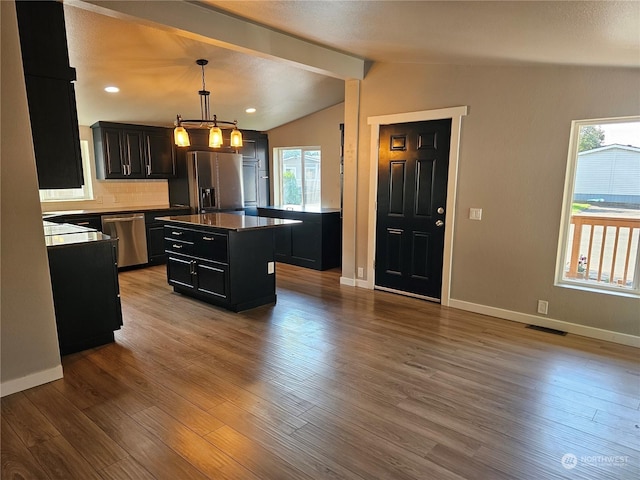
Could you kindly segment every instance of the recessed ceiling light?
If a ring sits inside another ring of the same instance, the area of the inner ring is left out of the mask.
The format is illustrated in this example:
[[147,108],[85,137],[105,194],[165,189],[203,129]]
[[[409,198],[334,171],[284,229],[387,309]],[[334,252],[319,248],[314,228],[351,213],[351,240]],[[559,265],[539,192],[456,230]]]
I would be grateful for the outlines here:
[[248,108],[244,111],[247,113],[254,113],[256,112],[256,108],[250,107],[252,108]]
[[109,93],[116,93],[120,91],[120,90],[118,87],[114,86],[107,86],[104,90]]

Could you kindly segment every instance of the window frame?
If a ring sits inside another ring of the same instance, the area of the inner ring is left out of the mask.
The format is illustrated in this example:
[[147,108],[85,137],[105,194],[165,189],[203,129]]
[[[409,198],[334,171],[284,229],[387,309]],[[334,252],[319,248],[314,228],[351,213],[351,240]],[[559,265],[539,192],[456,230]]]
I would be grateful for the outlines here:
[[570,233],[573,201],[575,194],[575,188],[579,148],[579,135],[581,127],[608,124],[633,123],[640,122],[640,116],[625,116],[593,119],[573,120],[571,124],[570,137],[565,178],[559,237],[556,257],[555,286],[563,287],[592,292],[636,298],[640,298],[640,247],[636,255],[635,273],[632,288],[622,288],[618,286],[599,283],[589,284],[583,281],[563,277],[565,266],[569,261],[567,243]]
[[292,146],[288,147],[274,147],[274,175],[275,179],[274,184],[274,200],[277,205],[283,205],[283,194],[284,190],[283,179],[283,174],[287,171],[293,171],[297,179],[298,167],[284,167],[283,155],[285,151],[290,151],[295,150],[300,151],[301,195],[301,203],[300,207],[304,208],[309,205],[305,201],[305,184],[306,180],[305,175],[306,171],[305,160],[305,152],[314,151],[319,152],[320,161],[317,170],[317,178],[315,181],[319,182],[320,188],[320,201],[318,206],[322,205],[322,183],[321,179],[322,165],[322,152],[320,146]]

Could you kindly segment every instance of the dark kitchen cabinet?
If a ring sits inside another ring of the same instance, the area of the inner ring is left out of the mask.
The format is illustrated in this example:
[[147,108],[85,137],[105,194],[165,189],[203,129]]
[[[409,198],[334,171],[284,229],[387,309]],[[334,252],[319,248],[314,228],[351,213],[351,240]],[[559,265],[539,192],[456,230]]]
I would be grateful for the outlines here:
[[97,231],[102,231],[101,214],[84,214],[82,215],[59,215],[54,218],[50,218],[49,220],[56,223],[67,223],[86,227],[91,228]]
[[169,129],[156,130],[148,129],[143,132],[144,147],[145,155],[148,160],[145,165],[146,171],[145,173],[147,178],[171,178],[175,176],[176,168],[176,163],[174,143],[172,131]]
[[51,1],[17,1],[16,7],[29,112],[39,185],[39,189],[80,188],[83,184],[82,162],[74,86],[72,82],[76,79],[75,69],[69,66],[68,54],[63,6],[61,2]]
[[243,157],[243,184],[246,208],[254,208],[262,206],[267,206],[269,203],[269,154],[268,139],[267,135],[256,132],[243,132],[243,146],[240,152]]
[[[273,229],[251,229],[238,231],[212,227],[185,228],[185,223],[169,223],[165,224],[165,248],[167,255],[167,281],[176,291],[222,307],[237,312],[276,301],[274,256],[273,252],[274,242]],[[270,263],[273,269],[269,270]]]
[[167,128],[102,122],[92,125],[96,164],[96,175],[98,179],[137,179],[170,178],[175,176],[176,159],[171,130]]
[[154,265],[166,263],[167,257],[165,252],[164,227],[164,223],[155,219],[158,217],[173,215],[190,214],[190,208],[174,208],[169,210],[157,210],[145,212],[146,237],[147,241],[148,265]]
[[[63,355],[83,350],[114,341],[114,330],[120,329],[122,322],[122,316],[117,267],[116,241],[99,233],[93,233],[86,236],[93,236],[99,240],[74,243],[72,239],[59,243],[56,237],[47,238],[49,264],[60,351]],[[70,238],[75,235],[66,235]]]
[[341,266],[341,242],[342,226],[340,210],[336,209],[293,210],[279,207],[258,207],[258,215],[262,217],[278,218],[303,221],[302,223],[289,226],[278,229],[275,234],[275,256],[278,261],[319,270],[324,270]]

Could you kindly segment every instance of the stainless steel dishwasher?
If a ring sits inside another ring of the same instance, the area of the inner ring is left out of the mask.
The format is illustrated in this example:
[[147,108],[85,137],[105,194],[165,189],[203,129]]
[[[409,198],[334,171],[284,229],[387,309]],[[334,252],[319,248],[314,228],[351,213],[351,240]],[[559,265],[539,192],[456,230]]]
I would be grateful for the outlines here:
[[118,267],[123,267],[148,263],[148,258],[145,223],[145,218],[143,213],[125,213],[113,215],[105,215],[101,217],[102,227],[103,232],[111,237],[118,239],[117,248]]

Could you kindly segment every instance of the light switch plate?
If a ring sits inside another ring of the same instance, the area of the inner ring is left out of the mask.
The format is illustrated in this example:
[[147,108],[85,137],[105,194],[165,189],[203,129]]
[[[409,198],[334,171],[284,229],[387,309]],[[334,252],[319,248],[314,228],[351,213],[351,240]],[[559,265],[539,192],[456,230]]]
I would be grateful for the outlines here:
[[482,208],[470,208],[469,211],[469,219],[474,220],[481,220],[482,218]]
[[273,262],[268,262],[268,274],[274,274],[275,270],[275,263]]

